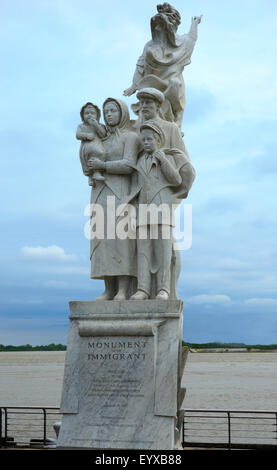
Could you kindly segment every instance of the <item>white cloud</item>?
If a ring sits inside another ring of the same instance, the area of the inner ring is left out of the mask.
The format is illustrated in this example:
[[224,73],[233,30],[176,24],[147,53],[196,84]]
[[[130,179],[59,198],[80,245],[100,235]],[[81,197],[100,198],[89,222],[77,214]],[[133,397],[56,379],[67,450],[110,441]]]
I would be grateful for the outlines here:
[[26,246],[22,248],[21,253],[24,259],[44,261],[57,261],[61,262],[76,261],[76,256],[74,255],[66,254],[63,248],[55,245],[44,247],[38,246],[34,247],[30,246]]
[[223,305],[230,304],[231,300],[229,296],[225,295],[206,295],[204,294],[200,295],[194,296],[186,300],[190,303],[193,304],[206,304]]
[[275,309],[277,312],[277,299],[271,298],[252,298],[245,300],[244,304],[253,308],[264,309]]

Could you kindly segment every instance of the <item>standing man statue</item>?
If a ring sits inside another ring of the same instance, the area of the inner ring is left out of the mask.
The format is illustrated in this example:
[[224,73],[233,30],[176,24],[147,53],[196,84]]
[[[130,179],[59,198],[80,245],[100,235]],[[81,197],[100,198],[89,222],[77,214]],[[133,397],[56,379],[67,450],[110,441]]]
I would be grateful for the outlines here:
[[[151,27],[152,39],[145,46],[142,54],[139,58],[137,63],[132,85],[122,93],[126,96],[130,96],[141,88],[150,87],[158,89],[164,93],[165,99],[160,111],[162,117],[166,120],[176,122],[181,129],[183,114],[185,106],[185,91],[184,82],[182,74],[185,66],[191,64],[191,56],[197,39],[198,25],[201,21],[202,16],[198,17],[193,17],[189,34],[177,35],[177,30],[181,20],[180,13],[172,6],[168,2],[161,5],[157,5],[158,14],[151,18]],[[133,105],[133,110],[136,111],[136,105]]]
[[138,119],[136,123],[137,130],[139,133],[140,126],[144,123],[149,120],[155,121],[162,129],[165,135],[165,146],[168,148],[177,148],[187,154],[188,159],[188,153],[182,138],[181,130],[175,122],[171,122],[164,119],[160,117],[160,111],[163,105],[165,100],[165,96],[161,91],[154,88],[146,88],[140,89],[136,96],[139,100],[138,105]]

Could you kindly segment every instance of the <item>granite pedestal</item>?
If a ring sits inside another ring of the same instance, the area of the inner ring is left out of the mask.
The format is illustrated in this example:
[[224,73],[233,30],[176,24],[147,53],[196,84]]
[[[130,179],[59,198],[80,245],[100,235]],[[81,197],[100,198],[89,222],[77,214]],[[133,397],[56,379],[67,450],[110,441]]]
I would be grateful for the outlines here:
[[180,409],[184,396],[184,389],[180,388],[184,362],[184,356],[182,346],[182,302],[178,300],[148,300],[144,301],[120,301],[70,302],[70,322],[61,405],[62,421],[57,447],[61,449],[141,449],[170,450],[180,448],[180,437],[182,414]]

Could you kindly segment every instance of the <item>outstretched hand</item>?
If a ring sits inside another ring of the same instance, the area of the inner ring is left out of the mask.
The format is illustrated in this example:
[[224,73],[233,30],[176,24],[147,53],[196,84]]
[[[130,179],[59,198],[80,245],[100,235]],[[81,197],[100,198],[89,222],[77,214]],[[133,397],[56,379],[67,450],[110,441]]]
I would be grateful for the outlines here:
[[137,88],[133,83],[133,85],[125,90],[124,89],[123,95],[126,96],[130,96],[136,92]]
[[196,24],[200,24],[201,22],[201,18],[202,20],[203,15],[199,15],[201,16],[196,16],[192,17],[192,21],[196,23]]

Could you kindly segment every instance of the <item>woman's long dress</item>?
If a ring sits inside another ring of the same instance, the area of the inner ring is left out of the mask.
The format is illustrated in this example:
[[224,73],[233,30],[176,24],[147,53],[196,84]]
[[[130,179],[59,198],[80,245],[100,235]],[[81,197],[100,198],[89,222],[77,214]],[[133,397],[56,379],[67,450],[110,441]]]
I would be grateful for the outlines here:
[[[131,174],[136,163],[139,146],[139,140],[136,133],[128,129],[116,129],[114,133],[110,133],[103,143],[107,153],[105,178],[104,182],[97,182],[91,193],[91,203],[101,205],[104,215],[104,238],[101,239],[97,238],[91,240],[91,278],[96,279],[103,279],[107,276],[137,276],[136,249],[136,240],[128,238],[123,240],[118,238],[116,234],[116,226],[114,232],[112,226],[113,223],[117,224],[118,218],[114,222],[113,211],[108,212],[108,203],[111,208],[114,203],[115,212],[120,204],[125,202],[131,190]],[[115,238],[107,238],[109,225],[110,237],[115,233]]]

